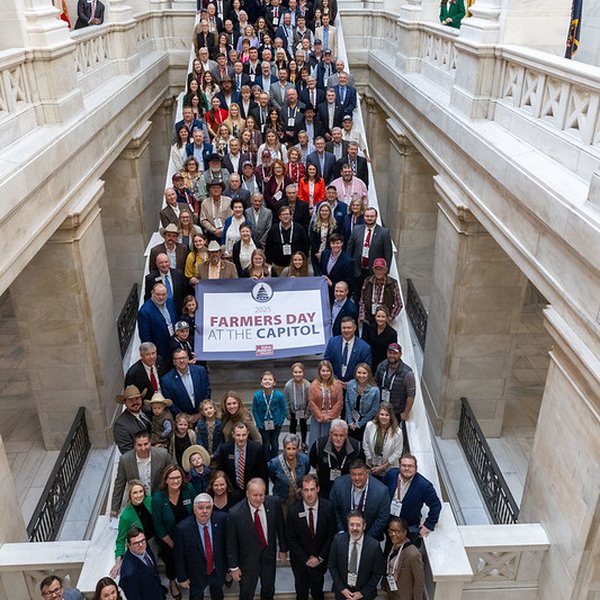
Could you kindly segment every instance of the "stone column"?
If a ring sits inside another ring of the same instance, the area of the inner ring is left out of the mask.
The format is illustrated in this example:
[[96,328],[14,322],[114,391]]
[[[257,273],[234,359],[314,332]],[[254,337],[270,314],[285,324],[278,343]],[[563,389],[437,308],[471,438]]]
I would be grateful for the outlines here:
[[423,392],[436,433],[452,438],[457,432],[460,412],[460,397],[467,397],[486,436],[500,436],[505,403],[512,366],[512,332],[519,320],[527,279],[471,213],[457,194],[443,178],[435,176],[436,188],[441,197],[437,223],[432,287],[423,371]]
[[135,30],[136,24],[133,18],[133,9],[127,0],[109,0],[107,10],[110,9],[110,22],[117,24],[113,28],[113,33],[110,37],[111,49],[111,55],[119,61],[119,69],[122,74],[129,74],[135,72],[139,67],[139,55],[137,52],[137,43]]
[[391,119],[387,123],[390,142],[388,193],[388,215],[387,222],[397,249],[398,270],[402,279],[411,279],[423,300],[430,295],[433,267],[438,208],[437,203],[438,195],[434,187],[435,172],[406,136],[398,121]]
[[22,8],[18,0],[4,0],[0,5],[0,31],[2,31],[2,36],[0,36],[0,50],[6,50],[14,48],[22,48],[26,46],[25,39],[26,34],[25,29],[25,21],[22,12]]
[[0,501],[2,508],[0,512],[0,543],[23,542],[28,540],[26,527],[21,510],[21,504],[18,497],[3,441],[0,436]]
[[10,287],[19,329],[27,357],[34,396],[46,448],[50,450],[60,449],[79,407],[85,405],[87,426],[94,446],[105,447],[113,441],[109,428],[115,410],[115,396],[122,387],[123,375],[111,294],[110,279],[98,200],[102,192],[102,182],[96,181],[81,192],[79,204],[33,259],[21,272]]
[[545,556],[539,578],[538,600],[568,599],[573,600],[586,600],[597,597],[600,586],[600,570],[598,556],[600,545],[600,366],[598,338],[590,344],[577,332],[573,321],[550,306],[544,312],[546,326],[556,343],[550,353],[550,364],[538,419],[535,438],[519,516],[520,522],[540,522],[544,528],[551,544]]
[[151,124],[148,120],[135,132],[132,140],[104,174],[105,192],[100,200],[107,259],[110,275],[115,319],[119,314],[133,284],[141,282],[145,261],[144,252],[147,242],[158,223],[158,212],[150,211],[145,201],[153,197],[148,138],[151,128]]

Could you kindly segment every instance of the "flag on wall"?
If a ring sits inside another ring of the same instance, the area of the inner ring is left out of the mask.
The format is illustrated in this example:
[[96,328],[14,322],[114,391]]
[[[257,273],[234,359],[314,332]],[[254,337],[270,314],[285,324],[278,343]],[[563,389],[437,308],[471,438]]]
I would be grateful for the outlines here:
[[579,44],[581,26],[582,10],[582,6],[583,0],[572,0],[571,20],[567,39],[565,57],[570,59],[577,52]]
[[471,11],[469,10],[471,6],[475,4],[475,0],[467,0],[466,7],[466,15],[467,17],[471,17],[472,15]]
[[54,5],[60,12],[59,19],[67,23],[70,30],[71,28],[71,24],[66,4],[66,0],[53,0]]

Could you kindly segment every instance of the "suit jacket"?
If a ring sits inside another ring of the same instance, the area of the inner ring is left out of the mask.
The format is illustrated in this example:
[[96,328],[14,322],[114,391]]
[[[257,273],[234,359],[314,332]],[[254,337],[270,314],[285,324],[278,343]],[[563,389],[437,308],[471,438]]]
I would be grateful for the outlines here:
[[[387,597],[391,600],[424,600],[424,569],[422,556],[418,549],[412,544],[408,544],[403,546],[394,568],[393,575],[398,588],[396,592],[390,592],[385,578],[383,579],[382,588],[387,591]],[[387,549],[386,556],[389,556],[391,547]]]
[[247,500],[243,500],[234,506],[230,511],[226,531],[228,564],[230,568],[239,567],[243,573],[258,573],[263,553],[272,556],[274,561],[277,550],[277,542],[281,552],[287,552],[287,542],[284,531],[284,522],[280,499],[273,496],[266,495],[264,501],[267,520],[267,530],[266,535],[267,547],[262,551],[254,523],[253,515]]
[[[206,557],[198,523],[193,515],[178,523],[174,549],[174,561],[178,582],[189,580],[192,588],[203,590],[209,585],[209,579],[206,573]],[[224,584],[227,567],[227,558],[225,544],[227,514],[222,512],[213,512],[210,519],[212,532],[212,545],[214,565],[219,584]]]
[[191,400],[178,372],[175,368],[168,372],[163,378],[161,382],[161,388],[165,397],[171,399],[173,403],[171,410],[174,415],[183,412],[190,415],[199,413],[200,407],[200,403],[205,399],[211,398],[211,388],[207,372],[205,368],[199,365],[189,365],[188,368],[192,379],[194,391],[194,404]]
[[[306,232],[308,230],[311,216],[310,214],[309,205],[305,202],[297,199],[295,203],[292,218],[294,222],[302,226]],[[281,206],[289,206],[289,202],[287,198],[284,198],[278,202],[276,211],[277,213]]]
[[332,335],[337,336],[341,335],[341,322],[344,316],[349,316],[353,317],[358,326],[358,314],[359,316],[358,308],[354,302],[348,297],[346,301],[335,319],[332,324]]
[[[366,534],[363,538],[363,545],[358,568],[357,581],[354,589],[361,592],[365,600],[373,600],[377,595],[377,585],[381,577],[385,572],[385,561],[378,542]],[[336,600],[343,600],[342,590],[349,587],[347,583],[348,575],[348,561],[350,542],[349,533],[337,533],[332,544],[329,560],[329,568],[333,583],[332,588],[336,596]]]
[[335,162],[336,164],[335,156],[329,152],[325,151],[324,154],[324,168],[322,173],[321,170],[318,152],[316,151],[308,155],[306,163],[307,168],[311,164],[315,165],[319,174],[325,181],[327,185],[333,180],[334,170]]
[[[202,163],[201,167],[204,172],[208,169],[208,158],[214,151],[211,143],[205,142],[203,144],[201,155],[202,153]],[[194,156],[194,151],[195,147],[193,142],[186,144],[186,151],[187,157]],[[205,137],[208,139],[208,136]]]
[[226,195],[232,199],[230,200],[240,200],[244,203],[244,207],[247,208],[250,203],[251,194],[247,189],[240,187],[237,191],[233,191],[228,187],[226,190]]
[[321,274],[325,275],[331,280],[332,284],[330,288],[330,297],[333,301],[333,291],[336,283],[340,281],[344,281],[348,283],[349,289],[352,290],[354,281],[354,261],[348,254],[342,251],[340,255],[330,271],[326,268],[331,255],[331,250],[328,248],[321,253],[320,268]]
[[[238,92],[240,91],[242,86],[247,85],[251,85],[251,81],[249,75],[243,72],[239,75],[240,79],[239,87],[237,81],[238,75],[234,74],[232,78],[233,85],[233,89]],[[242,114],[242,119],[244,116]]]
[[323,359],[331,361],[333,368],[335,377],[345,382],[350,381],[354,376],[354,372],[358,364],[362,362],[371,365],[371,350],[367,343],[355,336],[354,344],[352,350],[348,359],[347,368],[344,376],[341,376],[342,368],[343,339],[341,335],[330,338],[328,342],[323,355]]
[[[255,83],[255,85],[260,85],[261,89],[265,90],[264,81],[267,78],[263,78],[262,72],[256,76]],[[273,75],[269,75],[270,79],[269,96],[270,94],[270,89],[273,85],[277,83],[278,79],[274,76]]]
[[[356,162],[356,176],[364,182],[367,188],[369,184],[368,164],[365,158],[357,155]],[[349,160],[346,152],[341,159],[337,161],[334,169],[334,173],[336,177],[341,176],[341,167],[345,164],[349,164]]]
[[322,89],[316,88],[315,90],[316,94],[315,103],[311,102],[311,97],[310,90],[307,88],[302,90],[299,96],[299,101],[307,107],[312,107],[316,112],[317,106],[324,102],[325,102],[325,93]]
[[341,91],[341,87],[339,83],[333,87],[335,89],[337,102],[343,106],[344,114],[350,114],[350,116],[357,106],[357,93],[355,88],[349,85],[346,86],[344,101],[342,103]]
[[[349,143],[347,140],[342,140],[341,145],[341,159],[347,156],[347,154]],[[325,147],[326,151],[330,152],[335,155],[334,152],[334,145],[332,140],[328,141]],[[334,174],[335,174],[335,177],[339,177],[340,175],[338,167],[338,163],[340,162],[340,158],[336,163]]]
[[[236,173],[241,175],[242,171],[242,167],[243,163],[247,161],[251,161],[251,156],[247,153],[240,153],[239,157],[238,166],[235,170],[229,153],[223,157],[222,163],[223,167],[227,169],[231,173]],[[224,194],[230,197],[230,194]]]
[[[178,224],[179,219],[175,212],[171,206],[168,205],[160,211],[160,217],[161,225],[164,227],[172,223],[174,224]],[[178,203],[179,210],[186,209],[194,216],[194,213],[190,205],[186,203]],[[154,269],[155,264],[149,265]]]
[[[121,504],[125,488],[128,481],[140,478],[137,464],[136,455],[134,450],[130,450],[121,456],[119,460],[118,466],[111,503],[111,511],[117,512]],[[151,492],[157,490],[160,483],[160,479],[165,468],[174,462],[172,458],[165,448],[151,447]]]
[[335,513],[331,502],[321,497],[318,503],[315,537],[311,537],[306,516],[300,516],[304,511],[304,506],[301,500],[293,504],[288,510],[286,522],[286,530],[288,546],[290,553],[290,562],[304,565],[310,556],[316,556],[323,559],[322,568],[326,568],[330,547],[336,531]]
[[[141,360],[137,360],[128,370],[125,376],[125,381],[124,386],[135,385],[140,391],[147,390],[147,394],[152,394],[152,385],[148,376],[145,368]],[[159,385],[163,375],[171,369],[168,362],[158,355],[155,364],[158,374]]]
[[[92,3],[87,0],[78,0],[77,9],[77,13],[78,17],[74,29],[80,29],[89,26],[89,22],[92,17],[91,11],[92,7]],[[105,8],[104,4],[99,0],[97,0],[94,18],[99,19],[103,24]]]
[[[157,347],[158,354],[162,356],[169,356],[171,334],[170,333],[166,322],[163,316],[154,302],[150,299],[145,302],[139,310],[137,316],[139,337],[141,342],[153,342]],[[173,301],[167,297],[166,305],[171,319],[173,327],[177,321],[178,317]]]
[[219,469],[223,470],[227,475],[234,488],[234,496],[240,499],[244,496],[247,482],[254,477],[259,477],[264,480],[268,487],[268,473],[267,464],[262,444],[248,440],[246,447],[243,490],[237,486],[236,479],[234,442],[230,441],[221,444],[218,451],[214,457]]
[[[280,120],[281,120],[284,133],[283,142],[285,143],[294,145],[298,143],[298,132],[304,129],[304,120],[302,108],[298,103],[295,110],[286,105],[283,106],[280,112]],[[293,119],[293,125],[290,125]]]
[[[235,267],[231,262],[221,259],[220,264],[220,270],[219,279],[223,279],[236,278],[238,277]],[[209,266],[207,261],[198,266],[198,279],[209,279]]]
[[[170,268],[170,279],[172,283],[172,297],[177,314],[180,315],[183,307],[183,299],[189,292],[189,286],[181,270]],[[164,276],[157,270],[152,270],[145,278],[145,286],[144,301],[150,299],[153,286],[159,282],[164,282]]]
[[[145,416],[145,421],[141,421],[130,412],[125,409],[116,419],[113,426],[113,436],[115,444],[117,445],[121,454],[123,454],[133,449],[134,441],[134,436],[141,431],[151,432],[151,421],[149,417]],[[137,388],[141,390],[144,388]]]
[[[375,258],[384,258],[389,266],[392,261],[393,253],[390,233],[388,229],[376,224],[370,241],[369,252],[369,262],[368,269],[371,270]],[[361,273],[361,260],[364,236],[365,236],[366,224],[354,226],[352,234],[348,243],[347,252],[354,260],[355,264],[355,274],[358,278]]]
[[323,50],[330,49],[334,57],[337,57],[337,31],[335,27],[329,24],[328,41],[327,47],[325,44],[323,29],[323,26],[317,27],[315,29],[315,39],[320,39],[323,43]]
[[332,127],[341,127],[344,114],[343,106],[336,101],[333,112],[333,124],[331,128],[329,125],[329,116],[328,103],[325,101],[317,106],[316,115],[326,133],[331,134]]
[[272,211],[267,208],[263,205],[259,212],[258,221],[255,220],[254,215],[254,209],[251,207],[245,210],[245,217],[252,223],[252,236],[257,247],[264,248],[267,235],[272,225],[273,214]]
[[290,82],[286,82],[285,86],[282,88],[278,81],[277,83],[271,85],[269,93],[271,102],[280,112],[286,101],[286,95],[288,90],[294,87]]
[[[189,248],[181,243],[176,243],[175,251],[176,257],[176,268],[184,272],[186,260],[189,253]],[[156,264],[156,257],[161,253],[168,253],[164,243],[161,243],[151,249],[149,263],[151,266]]]
[[[379,541],[383,540],[390,516],[390,498],[387,487],[373,476],[369,476],[365,502],[362,508],[363,515],[366,521],[366,534]],[[344,475],[336,479],[330,493],[330,499],[334,507],[336,516],[337,530],[347,531],[347,514],[353,508],[351,500],[352,490],[352,482],[349,475]]]
[[164,600],[164,592],[158,572],[156,560],[149,545],[146,550],[153,564],[152,568],[146,565],[129,550],[126,551],[121,564],[119,584],[128,600]]

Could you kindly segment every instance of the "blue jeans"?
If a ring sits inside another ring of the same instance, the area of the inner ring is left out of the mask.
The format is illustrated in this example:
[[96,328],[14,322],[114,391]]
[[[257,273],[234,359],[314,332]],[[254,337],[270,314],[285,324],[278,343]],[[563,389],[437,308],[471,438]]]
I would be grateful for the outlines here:
[[260,434],[262,439],[263,447],[267,461],[277,456],[279,448],[278,445],[278,440],[281,430],[281,426],[275,426],[274,430],[269,430],[259,429]]

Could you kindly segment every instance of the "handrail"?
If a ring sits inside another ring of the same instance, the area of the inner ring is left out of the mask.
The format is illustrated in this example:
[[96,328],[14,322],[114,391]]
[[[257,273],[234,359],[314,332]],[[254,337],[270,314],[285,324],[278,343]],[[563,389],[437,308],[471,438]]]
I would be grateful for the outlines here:
[[422,350],[425,349],[426,334],[427,330],[428,314],[413,283],[411,279],[407,279],[407,294],[406,309],[408,317],[414,330]]
[[124,357],[136,328],[136,319],[139,300],[138,284],[134,283],[127,297],[117,320],[117,330],[121,354],[122,359]]
[[514,524],[518,522],[519,507],[514,499],[481,429],[467,399],[462,396],[461,401],[461,410],[458,437],[474,475],[487,508],[494,523],[499,524]]
[[57,460],[27,528],[29,540],[33,542],[52,541],[56,539],[71,498],[76,486],[91,445],[85,418],[85,407],[80,407],[66,438]]

